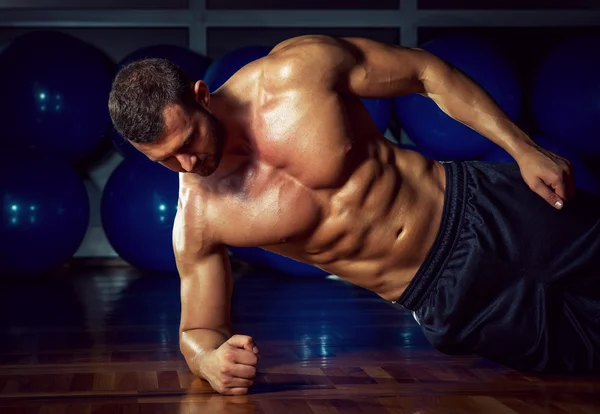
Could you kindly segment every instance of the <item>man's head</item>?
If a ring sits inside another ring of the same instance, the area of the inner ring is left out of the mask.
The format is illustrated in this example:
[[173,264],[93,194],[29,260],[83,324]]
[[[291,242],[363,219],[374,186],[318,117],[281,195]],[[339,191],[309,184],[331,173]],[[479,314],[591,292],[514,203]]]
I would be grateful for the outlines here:
[[151,159],[158,162],[175,171],[196,173],[205,176],[212,174],[218,166],[223,155],[224,137],[221,124],[208,110],[210,94],[205,83],[201,81],[194,82],[178,67],[165,59],[144,59],[130,64],[121,69],[114,80],[109,99],[109,109],[114,128],[127,140]]

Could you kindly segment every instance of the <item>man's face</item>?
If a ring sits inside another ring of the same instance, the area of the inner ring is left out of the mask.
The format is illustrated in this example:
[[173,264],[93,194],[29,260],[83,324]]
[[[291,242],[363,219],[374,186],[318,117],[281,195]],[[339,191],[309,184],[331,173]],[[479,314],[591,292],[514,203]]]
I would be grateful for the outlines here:
[[132,143],[133,145],[145,154],[152,160],[160,163],[173,171],[194,173],[203,176],[209,176],[217,169],[223,156],[224,138],[223,130],[218,120],[203,107],[198,104],[190,108],[179,105],[173,105],[166,107],[163,113],[164,121],[164,131],[160,138],[157,142],[149,144]]

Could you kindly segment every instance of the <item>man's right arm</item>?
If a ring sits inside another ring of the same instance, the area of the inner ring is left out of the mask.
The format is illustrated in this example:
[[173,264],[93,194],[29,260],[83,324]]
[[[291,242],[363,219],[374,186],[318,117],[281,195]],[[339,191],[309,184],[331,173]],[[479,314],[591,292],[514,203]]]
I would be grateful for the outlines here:
[[192,252],[188,250],[176,252],[177,263],[181,280],[181,304],[182,308],[180,328],[180,349],[193,373],[202,378],[207,379],[204,370],[204,363],[207,356],[213,351],[217,349],[231,337],[230,310],[230,302],[232,287],[232,279],[229,261],[225,246],[213,247],[208,251]]
[[230,316],[232,285],[231,267],[226,248],[205,235],[212,233],[197,225],[187,226],[183,223],[184,219],[180,214],[175,223],[173,243],[177,265],[181,280],[181,300],[180,349],[190,369],[195,375],[208,381],[217,392],[228,395],[237,395],[246,394],[256,374],[256,369],[258,350],[251,337],[243,335],[232,335]]

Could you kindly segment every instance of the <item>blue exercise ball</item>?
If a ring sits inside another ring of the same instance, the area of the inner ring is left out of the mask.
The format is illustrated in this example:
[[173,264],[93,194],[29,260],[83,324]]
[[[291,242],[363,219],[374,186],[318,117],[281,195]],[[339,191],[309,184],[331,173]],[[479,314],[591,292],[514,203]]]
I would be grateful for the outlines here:
[[[534,141],[543,148],[568,159],[571,163],[575,177],[576,186],[594,194],[600,195],[598,184],[596,180],[583,160],[573,148],[571,148],[555,139],[538,135],[533,137]],[[514,158],[499,146],[495,146],[490,152],[481,157],[481,161],[496,162],[515,162]]]
[[[508,61],[492,43],[480,38],[464,35],[454,35],[435,39],[424,44],[422,48],[454,65],[468,75],[483,88],[508,115],[512,119],[516,121],[520,116],[522,109],[522,93],[517,74]],[[477,158],[492,148],[494,144],[480,134],[445,114],[432,99],[415,94],[395,98],[395,109],[399,120],[413,142],[424,149],[438,155],[442,160],[461,160]]]
[[538,128],[547,135],[554,137],[583,153],[600,156],[600,35],[576,36],[560,44],[550,52],[540,66],[534,78],[531,98],[532,112]]
[[248,263],[253,266],[266,268],[290,276],[326,276],[330,274],[323,270],[314,266],[256,247],[229,247],[232,256]]
[[492,149],[482,156],[480,157],[480,161],[489,162],[516,162],[512,156],[502,148],[499,146],[494,146]]
[[[158,58],[167,59],[182,69],[194,81],[203,79],[210,62],[208,58],[187,48],[175,45],[154,45],[135,50],[119,62],[119,69],[135,61],[147,58]],[[119,153],[125,157],[145,157],[127,141],[113,128],[111,131],[111,140],[114,147]]]
[[414,145],[400,144],[399,147],[403,149],[410,150],[414,151],[419,153],[426,158],[436,160],[441,160],[437,156],[426,150],[420,147]]
[[392,99],[388,98],[360,98],[363,104],[371,116],[381,133],[385,133],[389,126],[391,120],[392,110]]
[[114,65],[96,48],[74,37],[60,32],[46,31],[36,31],[15,38],[6,45],[0,54],[0,90],[2,94],[0,108],[3,118],[2,132],[4,148],[13,151],[29,150],[51,155],[72,162],[79,161],[96,149],[109,130],[110,119],[107,105]]
[[132,62],[148,58],[162,58],[170,61],[182,69],[193,81],[203,79],[203,78],[210,63],[208,58],[188,48],[175,45],[154,45],[135,50],[129,54],[119,62],[119,67],[123,67]]
[[39,274],[55,270],[69,260],[78,249],[88,228],[90,213],[90,205],[87,190],[81,178],[71,166],[63,160],[47,158],[35,155],[23,155],[17,156],[13,154],[0,162],[0,199],[2,208],[0,226],[0,271],[7,274]]
[[206,72],[204,79],[212,92],[219,88],[234,74],[240,69],[246,65],[258,59],[268,55],[271,51],[271,47],[259,46],[247,46],[232,50],[211,63]]
[[112,247],[121,258],[140,270],[159,273],[177,272],[172,244],[172,232],[174,219],[177,211],[179,182],[177,174],[160,165],[144,159],[132,158],[121,162],[113,172],[106,183],[101,200],[101,216],[103,228]]

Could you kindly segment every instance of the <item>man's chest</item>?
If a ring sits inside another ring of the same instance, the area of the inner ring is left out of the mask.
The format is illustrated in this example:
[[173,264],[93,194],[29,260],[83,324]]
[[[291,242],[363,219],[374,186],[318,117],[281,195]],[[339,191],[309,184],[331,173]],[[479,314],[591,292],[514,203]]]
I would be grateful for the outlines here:
[[207,218],[223,243],[235,246],[268,245],[289,242],[292,238],[302,237],[316,227],[322,218],[325,198],[323,192],[312,189],[282,169],[263,162],[254,162],[250,167],[230,178],[231,183],[221,183],[221,192],[212,194],[206,213]]
[[[288,243],[308,237],[326,219],[334,195],[351,181],[352,174],[368,155],[368,148],[359,128],[352,128],[360,114],[353,113],[353,106],[347,107],[335,95],[321,96],[318,102],[314,102],[307,96],[296,96],[292,94],[286,99],[275,99],[256,113],[249,131],[252,154],[246,163],[233,174],[219,181],[217,191],[212,191],[209,206],[205,213],[223,243],[235,246]],[[300,104],[298,97],[304,98],[304,106]]]

